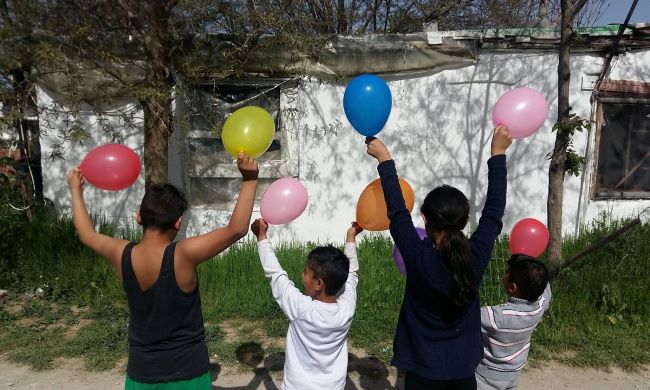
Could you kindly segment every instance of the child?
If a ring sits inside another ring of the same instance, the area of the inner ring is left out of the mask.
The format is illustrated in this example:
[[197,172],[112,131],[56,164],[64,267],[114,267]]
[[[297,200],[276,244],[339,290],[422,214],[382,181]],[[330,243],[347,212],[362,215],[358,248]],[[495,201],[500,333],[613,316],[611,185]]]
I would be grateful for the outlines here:
[[506,272],[503,278],[503,285],[506,292],[510,297],[506,303],[496,306],[481,307],[481,329],[483,340],[484,357],[476,369],[476,378],[479,389],[517,389],[520,373],[527,360],[531,337],[532,333],[549,307],[551,298],[551,290],[548,281],[549,276],[548,271],[544,264],[532,257],[520,254],[513,254],[508,262]]
[[81,241],[112,264],[126,292],[130,313],[128,334],[129,352],[125,389],[211,389],[210,366],[204,331],[196,270],[200,263],[216,255],[247,234],[257,185],[258,165],[256,161],[241,153],[236,160],[243,179],[240,193],[228,225],[199,236],[172,242],[179,229],[187,203],[182,193],[170,184],[154,184],[147,189],[135,218],[143,227],[143,239],[137,244],[100,234],[95,231],[83,199],[83,173],[77,168],[70,170],[67,178],[71,190],[73,221]]
[[387,148],[380,140],[371,137],[367,138],[367,152],[379,161],[378,169],[390,219],[390,232],[403,257],[407,275],[405,291],[394,340],[392,364],[405,371],[405,389],[476,389],[474,371],[483,354],[480,335],[480,313],[478,289],[489,261],[494,243],[501,230],[506,196],[506,161],[505,152],[512,140],[506,129],[501,126],[495,129],[491,146],[492,157],[488,161],[488,185],[485,205],[477,229],[468,241],[462,231],[469,219],[469,203],[462,192],[450,186],[441,186],[434,189],[427,195],[420,210],[424,218],[427,237],[420,239],[403,199],[394,162]]
[[318,247],[310,252],[302,274],[304,296],[295,286],[277,260],[270,242],[267,238],[268,225],[263,219],[257,219],[250,227],[257,238],[259,255],[266,277],[270,280],[273,296],[289,320],[289,325],[286,340],[283,390],[297,389],[301,390],[344,389],[346,380],[348,359],[347,344],[347,335],[355,312],[358,262],[356,253],[355,238],[362,229],[355,223],[348,229],[344,253],[333,246]]

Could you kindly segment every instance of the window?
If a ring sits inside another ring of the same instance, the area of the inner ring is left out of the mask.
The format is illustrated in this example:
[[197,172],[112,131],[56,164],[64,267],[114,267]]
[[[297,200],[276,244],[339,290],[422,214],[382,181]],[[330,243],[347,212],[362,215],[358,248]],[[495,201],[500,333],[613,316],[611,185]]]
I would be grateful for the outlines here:
[[241,183],[241,177],[233,157],[225,150],[221,138],[222,126],[231,113],[242,107],[252,105],[262,107],[270,113],[275,123],[275,135],[271,146],[258,160],[260,164],[260,176],[257,193],[257,201],[270,183],[279,177],[294,175],[289,155],[286,132],[283,127],[280,103],[282,82],[265,80],[258,83],[245,83],[230,80],[228,84],[206,85],[196,87],[189,97],[186,138],[187,151],[186,155],[187,189],[189,203],[192,207],[207,208],[221,210],[231,210],[237,196]]
[[601,98],[600,104],[601,119],[599,137],[597,142],[598,154],[595,183],[595,198],[650,198],[650,99]]

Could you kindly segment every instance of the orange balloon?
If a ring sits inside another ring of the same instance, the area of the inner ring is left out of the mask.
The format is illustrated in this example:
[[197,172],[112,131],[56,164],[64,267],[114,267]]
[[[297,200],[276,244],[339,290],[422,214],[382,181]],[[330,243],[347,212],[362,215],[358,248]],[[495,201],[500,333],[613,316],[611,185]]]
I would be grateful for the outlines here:
[[[371,231],[380,231],[389,229],[389,220],[387,214],[387,207],[381,185],[380,179],[376,179],[367,186],[362,192],[357,203],[356,214],[356,221],[363,229]],[[407,209],[411,212],[414,206],[414,193],[410,184],[400,177],[399,182],[406,205]]]

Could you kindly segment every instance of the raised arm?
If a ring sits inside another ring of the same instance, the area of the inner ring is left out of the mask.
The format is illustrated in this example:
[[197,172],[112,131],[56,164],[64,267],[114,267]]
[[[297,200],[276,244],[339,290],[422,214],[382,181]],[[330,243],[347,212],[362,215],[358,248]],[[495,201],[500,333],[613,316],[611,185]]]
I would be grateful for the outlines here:
[[380,176],[384,196],[387,206],[388,217],[390,221],[390,232],[396,245],[399,249],[407,266],[410,262],[415,260],[420,247],[422,246],[422,242],[414,226],[410,213],[406,207],[396,170],[395,164],[391,157],[389,152],[385,145],[379,139],[372,137],[368,137],[366,142],[368,147],[367,153],[376,158],[379,163],[377,168]]
[[71,193],[73,222],[77,231],[80,241],[89,248],[112,264],[121,280],[121,256],[124,249],[128,242],[127,240],[113,238],[96,232],[91,219],[87,210],[83,196],[83,186],[85,182],[82,172],[77,167],[68,172],[67,179]]
[[219,228],[208,233],[182,240],[178,243],[176,251],[184,260],[196,265],[215,256],[246,235],[248,231],[248,225],[250,222],[256,192],[258,175],[258,162],[241,152],[237,159],[238,168],[242,174],[242,184],[237,201],[229,222],[227,226]]
[[353,222],[351,227],[347,230],[344,252],[350,261],[348,277],[344,286],[344,290],[337,300],[340,303],[344,302],[349,306],[351,315],[353,315],[356,309],[357,295],[356,290],[358,283],[358,279],[357,272],[359,268],[356,247],[356,237],[363,229],[355,222]]
[[477,228],[470,238],[470,245],[473,252],[477,275],[478,276],[482,275],[486,268],[489,261],[494,244],[497,237],[500,233],[503,225],[502,220],[506,203],[507,182],[506,159],[505,152],[512,142],[512,138],[503,126],[500,126],[495,129],[492,141],[492,156],[488,161],[488,186],[485,204],[483,208],[480,220]]
[[270,283],[273,297],[289,320],[292,321],[298,317],[303,307],[308,304],[311,299],[301,293],[288,276],[286,272],[281,266],[267,237],[268,224],[262,219],[258,219],[251,224],[251,229],[257,238],[257,245],[261,263],[265,274]]

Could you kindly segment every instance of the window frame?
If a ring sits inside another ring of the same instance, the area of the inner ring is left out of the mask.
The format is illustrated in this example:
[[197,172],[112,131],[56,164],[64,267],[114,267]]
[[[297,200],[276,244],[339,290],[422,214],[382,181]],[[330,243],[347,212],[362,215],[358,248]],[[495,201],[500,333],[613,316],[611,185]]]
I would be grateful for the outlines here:
[[[299,171],[298,158],[299,152],[289,147],[290,137],[286,122],[283,118],[283,113],[285,102],[283,98],[287,89],[294,88],[298,85],[298,80],[294,78],[266,78],[262,79],[228,79],[217,82],[208,82],[200,83],[193,88],[201,88],[219,86],[242,86],[258,88],[265,92],[279,87],[278,116],[279,126],[280,158],[259,162],[259,174],[260,184],[256,195],[255,206],[259,205],[263,191],[273,180],[284,177],[297,177]],[[203,169],[197,167],[191,162],[190,139],[214,139],[215,135],[212,131],[192,130],[191,123],[184,133],[184,147],[185,151],[184,172],[187,196],[190,206],[195,209],[218,210],[231,211],[235,204],[236,198],[226,201],[221,201],[209,204],[199,204],[193,203],[193,179],[240,179],[241,175],[233,158],[231,163],[215,163]],[[266,181],[266,185],[261,184]]]
[[592,175],[591,192],[591,200],[645,200],[650,199],[650,189],[645,191],[620,189],[622,190],[601,189],[599,183],[599,168],[601,133],[603,122],[604,109],[603,104],[629,104],[650,105],[650,97],[632,97],[620,94],[617,96],[599,96],[596,102],[596,124],[594,156],[593,165],[594,163],[594,174]]

